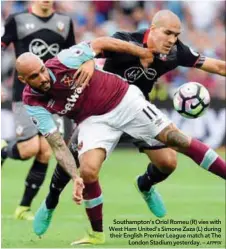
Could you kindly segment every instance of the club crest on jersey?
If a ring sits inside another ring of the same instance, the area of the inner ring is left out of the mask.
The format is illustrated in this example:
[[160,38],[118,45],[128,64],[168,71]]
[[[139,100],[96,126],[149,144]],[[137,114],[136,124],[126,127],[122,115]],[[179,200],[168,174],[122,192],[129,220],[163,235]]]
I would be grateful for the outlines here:
[[67,74],[65,74],[61,80],[60,83],[66,86],[71,88],[74,84],[75,83],[73,77],[71,75]]
[[24,127],[23,127],[20,125],[16,127],[16,136],[19,137],[23,135]]
[[159,57],[162,61],[166,61],[167,59],[167,55],[165,54],[160,54]]
[[64,30],[65,26],[66,25],[62,22],[61,21],[57,22],[57,29],[62,32]]

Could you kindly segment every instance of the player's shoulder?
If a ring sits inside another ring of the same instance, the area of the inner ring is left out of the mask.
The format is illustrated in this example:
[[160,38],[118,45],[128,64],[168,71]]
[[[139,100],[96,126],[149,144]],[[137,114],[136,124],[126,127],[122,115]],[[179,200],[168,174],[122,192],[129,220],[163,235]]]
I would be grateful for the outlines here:
[[75,45],[74,45],[67,49],[65,49],[61,51],[57,54],[57,58],[60,62],[62,64],[69,68],[78,68],[81,64],[87,60],[93,59],[95,55],[95,53],[92,49],[89,42],[82,42]]
[[189,47],[183,43],[180,39],[178,39],[175,45],[176,45],[176,46],[179,51],[184,49],[185,48]]
[[130,41],[142,42],[144,35],[146,31],[147,30],[138,30],[140,31],[131,32],[123,31],[119,31],[114,34],[113,37],[116,38],[125,40]]
[[70,16],[64,13],[60,12],[54,12],[54,16],[63,18],[67,20],[72,20]]
[[21,15],[28,14],[29,12],[27,8],[26,10],[25,10],[11,14],[11,15],[15,17]]
[[27,84],[24,88],[22,96],[22,101],[23,99],[24,104],[30,105],[34,105],[33,104],[36,100],[36,96],[37,94],[33,92],[32,88],[28,85]]
[[140,29],[142,30],[138,30],[136,31],[131,33],[132,36],[138,38],[142,37],[142,39],[147,31],[147,29]]
[[197,56],[195,57],[199,56],[199,53],[195,52],[190,45],[184,43],[180,40],[178,39],[176,43],[176,48],[178,49],[176,49],[178,54],[183,54],[181,55],[187,54],[185,55],[192,54],[193,56]]
[[10,22],[9,21],[17,19],[16,18],[16,17],[24,15],[29,13],[28,10],[23,10],[25,11],[16,12],[9,15],[6,20],[6,21]]
[[184,45],[183,44],[183,42],[179,39],[178,38],[175,45],[178,46]]

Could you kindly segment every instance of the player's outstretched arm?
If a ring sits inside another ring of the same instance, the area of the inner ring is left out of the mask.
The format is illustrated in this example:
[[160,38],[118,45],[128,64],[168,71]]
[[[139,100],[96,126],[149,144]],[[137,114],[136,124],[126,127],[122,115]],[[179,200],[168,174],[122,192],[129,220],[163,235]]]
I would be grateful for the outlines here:
[[126,41],[122,41],[122,40],[110,37],[101,37],[94,39],[91,43],[91,45],[96,54],[100,54],[104,51],[110,51],[122,53],[126,53],[130,54],[134,56],[140,57],[141,59],[145,59],[150,58],[150,60],[153,60],[153,55],[151,51],[152,50],[147,49]]
[[226,76],[226,62],[221,60],[214,59],[212,58],[206,57],[204,62],[202,66],[199,68],[210,73],[213,73],[218,74],[224,76]]
[[65,143],[62,137],[58,131],[55,132],[50,134],[46,137],[46,138],[50,145],[55,155],[58,162],[71,177],[73,181],[73,197],[74,201],[78,204],[81,204],[83,197],[82,198],[83,187],[84,189],[83,181],[77,174],[76,163],[73,157],[73,156]]

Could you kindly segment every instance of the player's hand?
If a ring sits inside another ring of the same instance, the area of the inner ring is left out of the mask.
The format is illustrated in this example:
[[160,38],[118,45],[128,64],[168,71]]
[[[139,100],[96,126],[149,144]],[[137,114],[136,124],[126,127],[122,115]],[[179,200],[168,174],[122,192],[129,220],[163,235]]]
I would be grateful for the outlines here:
[[140,62],[144,68],[146,68],[153,62],[154,58],[153,51],[152,51],[149,49],[144,49],[146,50],[144,55],[141,59],[140,57]]
[[90,84],[89,83],[89,82],[94,72],[95,67],[95,63],[94,60],[90,60],[88,61],[87,61],[81,65],[74,75],[74,78],[76,82],[76,86],[79,86],[83,88],[83,89]]
[[84,186],[83,179],[79,177],[75,178],[77,179],[73,179],[73,199],[78,205],[82,204],[83,198],[83,192]]

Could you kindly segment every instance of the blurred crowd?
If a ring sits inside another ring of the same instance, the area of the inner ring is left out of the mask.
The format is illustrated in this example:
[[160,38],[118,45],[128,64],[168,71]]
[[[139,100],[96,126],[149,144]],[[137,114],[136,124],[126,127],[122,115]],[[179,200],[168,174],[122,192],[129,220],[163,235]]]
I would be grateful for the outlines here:
[[[128,31],[133,31],[149,27],[153,16],[158,10],[165,9],[169,9],[179,16],[183,25],[183,30],[180,39],[186,44],[192,47],[194,51],[197,51],[207,56],[220,59],[225,60],[225,30],[226,26],[225,1],[157,1],[55,1],[55,10],[68,14],[73,19],[76,42],[84,40],[90,40],[96,37],[110,35],[119,30]],[[200,70],[184,68],[181,67],[161,77],[156,87],[156,89],[163,93],[168,92],[172,95],[174,89],[185,82],[194,81],[200,82],[208,88],[212,97],[225,99],[225,79],[226,78],[206,73]],[[2,77],[2,100],[10,100],[11,96],[12,80],[12,75],[14,68],[14,63],[15,59],[13,49],[14,48],[10,47],[2,55],[1,73]],[[9,14],[21,11],[28,7],[30,1],[2,1],[2,26]],[[3,25],[1,31],[3,33]]]

